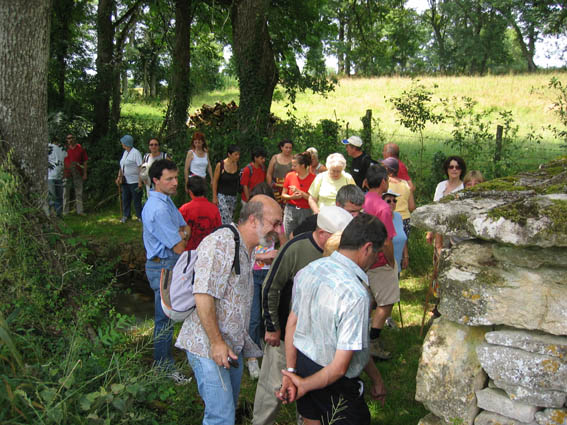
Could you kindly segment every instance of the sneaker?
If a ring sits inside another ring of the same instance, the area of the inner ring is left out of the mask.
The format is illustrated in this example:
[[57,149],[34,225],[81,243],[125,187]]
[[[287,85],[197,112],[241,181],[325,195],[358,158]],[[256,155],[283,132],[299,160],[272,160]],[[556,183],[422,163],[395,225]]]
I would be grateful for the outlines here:
[[185,375],[178,371],[171,372],[173,373],[168,374],[168,378],[169,378],[174,381],[175,385],[185,385],[191,382],[192,381],[192,377],[186,377]]
[[247,365],[250,377],[254,380],[258,380],[260,371],[259,366],[257,359],[252,359],[247,361]]
[[127,218],[126,217],[122,217],[120,221],[120,223],[125,224],[127,222]]
[[391,353],[387,351],[383,348],[381,343],[379,339],[378,339],[371,341],[370,350],[370,355],[375,358],[377,358],[381,360],[388,360],[392,357]]
[[385,325],[391,328],[398,328],[398,324],[396,323],[392,317],[388,317],[386,320]]

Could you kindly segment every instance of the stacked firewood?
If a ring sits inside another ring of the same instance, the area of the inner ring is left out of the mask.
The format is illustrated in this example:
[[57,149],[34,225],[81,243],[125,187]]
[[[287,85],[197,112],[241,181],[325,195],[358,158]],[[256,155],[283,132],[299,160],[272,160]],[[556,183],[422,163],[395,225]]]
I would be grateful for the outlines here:
[[214,106],[203,104],[201,108],[195,111],[195,113],[190,115],[186,125],[190,128],[198,128],[215,125],[220,126],[227,117],[236,113],[238,109],[238,105],[233,101],[227,103],[216,102]]

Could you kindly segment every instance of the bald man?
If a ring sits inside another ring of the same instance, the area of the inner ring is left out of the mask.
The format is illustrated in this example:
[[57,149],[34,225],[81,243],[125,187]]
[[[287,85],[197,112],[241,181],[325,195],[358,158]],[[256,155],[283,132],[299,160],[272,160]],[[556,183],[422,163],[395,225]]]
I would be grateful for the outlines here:
[[409,185],[412,192],[415,191],[415,187],[410,177],[406,166],[399,158],[399,146],[394,143],[386,143],[383,148],[383,158],[386,159],[392,157],[398,160],[399,166],[397,177],[408,182]]

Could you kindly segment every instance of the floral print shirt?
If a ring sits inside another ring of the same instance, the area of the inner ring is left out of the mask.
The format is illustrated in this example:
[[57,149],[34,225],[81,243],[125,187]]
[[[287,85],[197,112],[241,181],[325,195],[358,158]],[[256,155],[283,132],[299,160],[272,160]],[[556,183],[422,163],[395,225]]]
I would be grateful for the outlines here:
[[[244,242],[240,237],[240,276],[236,275],[233,266],[235,247],[233,232],[229,229],[221,229],[204,238],[197,249],[197,258],[195,266],[194,294],[207,294],[213,297],[215,301],[216,317],[220,332],[227,345],[237,354],[242,352],[244,357],[258,357],[262,355],[261,349],[253,342],[248,333],[253,292],[253,282],[252,269],[255,258],[254,252],[251,257]],[[175,346],[201,357],[211,358],[209,339],[202,325],[195,309],[184,322]]]

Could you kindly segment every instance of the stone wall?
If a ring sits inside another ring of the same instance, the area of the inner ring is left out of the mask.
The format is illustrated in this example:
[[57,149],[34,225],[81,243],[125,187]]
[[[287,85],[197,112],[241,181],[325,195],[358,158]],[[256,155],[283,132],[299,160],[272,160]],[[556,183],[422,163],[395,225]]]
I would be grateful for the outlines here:
[[412,225],[443,234],[445,239],[454,241],[451,247],[443,250],[439,267],[439,310],[442,316],[434,321],[425,338],[417,376],[416,397],[432,413],[420,420],[419,425],[473,425],[567,424],[567,159],[559,159],[543,166],[538,171],[492,181],[418,209],[412,214]]

